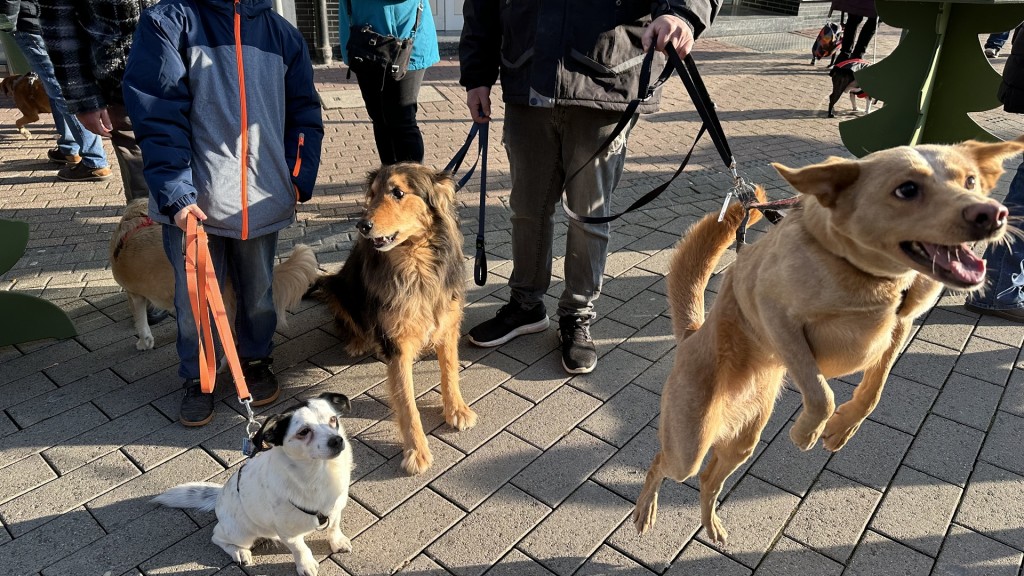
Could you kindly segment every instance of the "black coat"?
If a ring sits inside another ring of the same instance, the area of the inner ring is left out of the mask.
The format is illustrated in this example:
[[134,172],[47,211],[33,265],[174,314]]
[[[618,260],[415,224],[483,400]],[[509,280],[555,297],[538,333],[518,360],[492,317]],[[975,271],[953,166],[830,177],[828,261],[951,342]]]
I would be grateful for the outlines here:
[[2,0],[0,3],[0,13],[4,13],[10,20],[16,20],[16,31],[28,34],[41,35],[41,29],[39,15],[40,10],[38,1],[32,0]]
[[833,0],[832,5],[832,10],[845,12],[849,14],[872,18],[877,17],[877,13],[873,0]]
[[[636,96],[643,53],[641,41],[645,26],[656,16],[672,13],[684,19],[697,36],[710,26],[720,7],[719,0],[465,0],[463,11],[464,22],[460,44],[460,83],[468,89],[493,85],[500,75],[503,99],[507,103],[537,106],[572,105],[620,111]],[[657,96],[641,106],[640,112],[649,112],[657,109]],[[660,54],[653,73],[657,75],[665,61]]]
[[1018,38],[1019,34],[1015,34],[1012,50],[1003,69],[1003,80],[999,88],[998,97],[1003,102],[1005,112],[1024,113],[1024,38]]

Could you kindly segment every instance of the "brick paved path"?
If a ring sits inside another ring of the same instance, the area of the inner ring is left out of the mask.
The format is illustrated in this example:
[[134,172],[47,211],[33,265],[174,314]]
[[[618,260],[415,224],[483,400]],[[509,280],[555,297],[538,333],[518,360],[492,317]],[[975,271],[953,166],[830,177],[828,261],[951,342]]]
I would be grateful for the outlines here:
[[[937,575],[1018,576],[1024,549],[1024,370],[1017,360],[1024,327],[967,313],[958,295],[946,295],[917,328],[908,349],[895,366],[880,406],[843,451],[798,453],[785,434],[799,406],[799,394],[785,390],[753,458],[728,484],[720,511],[732,537],[726,550],[710,545],[699,530],[696,483],[666,484],[655,530],[640,540],[626,520],[655,447],[659,392],[672,363],[673,345],[662,281],[671,248],[686,225],[718,206],[728,182],[709,143],[702,148],[680,186],[616,225],[595,334],[602,357],[595,373],[568,378],[559,365],[554,328],[490,350],[461,347],[463,392],[481,417],[477,428],[457,434],[441,424],[436,363],[428,359],[416,365],[416,390],[436,461],[426,475],[410,478],[400,473],[396,432],[385,403],[385,366],[372,358],[345,357],[324,306],[307,301],[276,337],[275,363],[285,390],[271,412],[324,389],[343,392],[355,400],[346,424],[358,463],[344,522],[355,552],[329,556],[324,540],[311,538],[323,574],[496,575]],[[171,321],[155,326],[156,350],[137,352],[124,296],[109,274],[106,245],[124,204],[118,178],[99,185],[59,183],[45,160],[49,139],[21,140],[12,128],[15,111],[0,108],[0,218],[26,220],[33,230],[26,256],[0,280],[0,289],[34,293],[57,303],[73,317],[80,336],[0,349],[0,573],[16,575],[295,574],[291,558],[280,546],[260,549],[254,566],[241,569],[209,541],[214,515],[157,508],[148,500],[167,486],[192,479],[222,481],[239,466],[243,421],[229,386],[222,386],[215,420],[199,430],[176,424],[179,391]],[[745,175],[779,197],[789,194],[767,162],[801,165],[846,152],[838,140],[837,122],[849,116],[848,101],[840,101],[838,121],[824,118],[830,82],[823,67],[809,68],[803,39],[798,52],[758,53],[726,38],[699,43],[699,61]],[[318,196],[300,209],[300,223],[281,234],[282,255],[296,242],[311,244],[326,270],[338,269],[349,249],[364,174],[376,163],[368,117],[357,107],[326,110],[327,133]],[[696,115],[677,83],[670,85],[663,110],[642,120],[633,135],[619,207],[671,174],[696,128]],[[493,138],[487,220],[491,278],[485,287],[470,286],[464,330],[493,314],[506,299],[510,262],[507,164],[497,137]],[[468,130],[456,63],[445,62],[429,71],[421,114],[429,164],[443,166]],[[324,99],[339,106],[352,101],[357,87],[338,67],[316,70]],[[459,195],[468,248],[475,234],[478,201],[475,183]],[[997,111],[977,116],[1004,137],[1024,133],[1020,120]],[[878,54],[892,50],[897,33],[883,29]],[[833,382],[838,399],[848,397],[856,379]],[[49,124],[35,125],[37,135],[51,134]]]

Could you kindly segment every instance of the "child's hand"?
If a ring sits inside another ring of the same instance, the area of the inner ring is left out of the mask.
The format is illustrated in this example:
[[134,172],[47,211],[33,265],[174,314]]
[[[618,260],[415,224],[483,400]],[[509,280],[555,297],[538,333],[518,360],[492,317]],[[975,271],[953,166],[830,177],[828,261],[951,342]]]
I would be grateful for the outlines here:
[[190,213],[194,214],[201,222],[207,219],[207,217],[203,211],[195,204],[192,204],[180,210],[174,217],[174,221],[177,226],[184,231],[186,231],[187,221],[187,215]]

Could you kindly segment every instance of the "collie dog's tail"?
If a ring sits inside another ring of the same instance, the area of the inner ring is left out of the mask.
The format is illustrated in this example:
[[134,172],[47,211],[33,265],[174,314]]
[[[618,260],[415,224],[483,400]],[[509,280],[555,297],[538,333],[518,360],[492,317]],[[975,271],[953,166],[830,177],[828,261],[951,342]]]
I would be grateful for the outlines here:
[[169,507],[195,509],[206,511],[213,511],[216,506],[217,500],[222,490],[222,485],[205,482],[193,482],[179,485],[169,489],[155,497],[152,501]]
[[[673,321],[673,328],[676,338],[683,339],[699,328],[704,322],[704,293],[714,269],[724,253],[735,240],[737,231],[744,217],[744,206],[735,202],[727,210],[723,220],[718,222],[718,213],[709,214],[691,227],[678,244],[672,257],[667,282],[668,297]],[[752,225],[761,219],[761,212],[751,209],[748,225]],[[754,191],[759,202],[767,201],[764,190],[758,185]]]
[[274,305],[277,313],[279,327],[287,327],[287,311],[297,306],[316,280],[319,266],[313,251],[309,246],[302,244],[297,244],[289,258],[274,267],[272,288]]

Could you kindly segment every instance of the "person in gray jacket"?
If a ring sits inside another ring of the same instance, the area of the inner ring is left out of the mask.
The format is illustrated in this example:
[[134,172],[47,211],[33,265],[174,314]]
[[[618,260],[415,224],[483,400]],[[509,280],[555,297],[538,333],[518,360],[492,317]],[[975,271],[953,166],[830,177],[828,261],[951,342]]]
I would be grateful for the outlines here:
[[[567,178],[596,151],[596,147],[610,135],[631,99],[636,98],[643,55],[653,45],[661,52],[670,41],[680,56],[690,53],[695,39],[710,26],[719,9],[719,0],[518,0],[514,1],[466,0],[463,9],[464,23],[460,43],[460,83],[466,87],[470,115],[475,122],[489,122],[491,112],[490,89],[500,75],[505,112],[503,140],[510,160],[513,261],[510,302],[499,310],[496,317],[471,328],[468,338],[475,346],[496,347],[520,335],[547,330],[549,321],[542,299],[551,282],[554,212]],[[610,224],[584,224],[570,219],[564,267],[565,286],[559,298],[558,315],[563,369],[572,374],[592,372],[598,355],[588,328],[595,316],[593,304],[601,290],[610,232]],[[603,217],[610,213],[611,195],[622,175],[629,125],[603,154],[569,181],[567,192],[569,207],[577,213]],[[657,111],[657,95],[640,106],[639,113]]]

